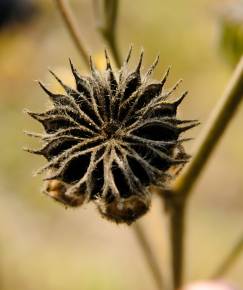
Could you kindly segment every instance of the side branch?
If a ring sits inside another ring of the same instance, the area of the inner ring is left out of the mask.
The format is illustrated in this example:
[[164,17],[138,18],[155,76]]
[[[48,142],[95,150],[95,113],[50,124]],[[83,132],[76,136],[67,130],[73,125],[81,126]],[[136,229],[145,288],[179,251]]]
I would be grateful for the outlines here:
[[176,180],[174,188],[174,192],[179,194],[188,196],[190,192],[197,180],[199,176],[206,164],[211,154],[221,138],[229,123],[235,114],[238,107],[243,98],[243,55],[242,57],[232,76],[232,77],[222,97],[212,113],[211,117],[203,131],[201,136],[198,140],[198,144],[199,144],[193,159],[192,160],[185,169],[184,173]]
[[[169,195],[170,199],[169,210],[171,244],[172,271],[173,281],[173,289],[176,289],[180,287],[182,283],[184,264],[183,262],[185,253],[184,252],[184,247],[185,227],[184,223],[185,215],[185,207],[189,196],[192,189],[218,142],[222,136],[230,121],[233,117],[243,97],[243,57],[242,57],[222,97],[216,106],[201,136],[198,140],[198,144],[196,152],[193,159],[185,169],[184,173],[178,177]],[[158,192],[161,196],[164,194],[163,190],[158,190]]]

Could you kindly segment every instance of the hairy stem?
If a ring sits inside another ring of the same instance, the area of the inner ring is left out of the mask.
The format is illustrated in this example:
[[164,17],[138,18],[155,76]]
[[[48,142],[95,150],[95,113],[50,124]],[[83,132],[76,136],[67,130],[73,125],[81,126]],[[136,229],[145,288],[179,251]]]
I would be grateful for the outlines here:
[[79,31],[78,25],[69,5],[68,4],[66,0],[56,0],[56,3],[59,10],[66,26],[71,36],[73,41],[76,46],[86,65],[89,66],[89,55],[81,39],[80,34],[80,29]]
[[225,258],[218,268],[212,276],[211,278],[213,279],[217,279],[220,278],[226,274],[232,267],[236,262],[240,256],[243,252],[243,234],[231,250],[231,252]]
[[164,289],[163,277],[162,276],[159,265],[158,264],[155,256],[152,251],[145,234],[143,229],[139,223],[136,223],[133,227],[137,239],[143,252],[146,259],[146,261],[153,275],[155,283],[156,283],[158,289]]
[[[170,200],[169,204],[171,235],[171,248],[173,289],[179,288],[182,284],[183,280],[184,258],[184,239],[185,235],[184,233],[185,227],[184,223],[185,215],[185,207],[190,193],[212,152],[218,143],[229,123],[233,117],[243,97],[243,57],[242,57],[232,76],[232,77],[222,97],[219,101],[214,110],[198,141],[198,146],[194,157],[187,167],[182,175],[178,177],[170,193]],[[162,190],[159,191],[160,195],[164,194]]]

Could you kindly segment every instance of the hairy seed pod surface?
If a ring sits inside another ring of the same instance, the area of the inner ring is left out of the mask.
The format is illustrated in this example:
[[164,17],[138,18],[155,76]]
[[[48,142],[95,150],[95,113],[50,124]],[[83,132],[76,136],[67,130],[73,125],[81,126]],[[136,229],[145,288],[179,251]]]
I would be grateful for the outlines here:
[[185,120],[179,120],[176,116],[177,108],[187,93],[185,93],[174,102],[168,102],[168,98],[175,90],[178,83],[169,91],[164,89],[169,69],[161,81],[155,82],[151,80],[151,75],[158,61],[158,57],[143,77],[141,74],[142,52],[135,70],[129,72],[128,63],[131,53],[130,49],[128,56],[119,72],[115,74],[112,69],[109,58],[105,51],[107,66],[104,73],[99,72],[90,60],[91,74],[88,76],[81,76],[71,62],[71,69],[76,82],[76,89],[67,86],[52,72],[57,81],[63,86],[66,94],[57,94],[50,92],[41,82],[40,85],[50,98],[53,104],[51,109],[43,113],[28,112],[28,114],[41,123],[45,130],[44,134],[27,133],[30,135],[41,138],[44,143],[41,149],[35,150],[27,150],[33,153],[43,155],[48,161],[46,165],[37,172],[45,174],[46,186],[44,192],[66,206],[76,207],[90,201],[95,202],[101,215],[112,221],[130,224],[148,211],[151,201],[151,195],[150,186],[164,186],[173,175],[171,169],[177,169],[187,162],[189,157],[184,151],[182,144],[186,139],[181,139],[181,134],[187,130],[197,125],[197,121]]

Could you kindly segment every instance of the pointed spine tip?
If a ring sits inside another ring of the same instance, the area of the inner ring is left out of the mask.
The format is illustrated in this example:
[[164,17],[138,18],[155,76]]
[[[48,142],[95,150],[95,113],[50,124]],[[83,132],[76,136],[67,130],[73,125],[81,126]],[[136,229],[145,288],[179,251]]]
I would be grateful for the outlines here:
[[22,110],[23,114],[29,114],[30,111],[29,110],[25,108],[25,109]]
[[38,175],[39,174],[35,171],[33,171],[32,174],[33,177],[37,177]]
[[181,104],[184,99],[188,94],[188,91],[185,91],[180,98],[173,103],[173,104],[176,108]]
[[186,142],[194,140],[194,138],[182,138],[184,139],[180,139],[179,142],[180,143]]
[[38,83],[43,90],[48,96],[53,97],[54,95],[51,91],[47,89],[45,85],[40,81],[38,81]]
[[175,165],[185,164],[189,162],[189,159],[175,159],[175,161],[174,159],[172,163]]
[[26,148],[28,147],[23,147],[22,150],[29,153],[37,154],[38,155],[42,155],[42,154],[41,150],[37,150]]
[[24,108],[23,113],[28,115],[37,120],[38,120],[38,113],[36,113],[32,112],[27,109],[25,109]]
[[175,90],[176,92],[176,90],[182,82],[184,80],[180,79],[176,82],[176,84],[169,90],[170,91],[166,93],[167,97],[171,95]]
[[110,59],[108,54],[107,49],[104,50],[106,62],[106,70],[111,70],[111,66]]
[[154,70],[156,67],[159,61],[160,57],[161,56],[157,55],[152,65],[151,69]]
[[76,70],[71,60],[71,58],[69,58],[69,64],[71,69],[73,73],[73,75]]
[[58,82],[65,90],[68,90],[67,86],[63,83],[61,79],[50,69],[48,69],[48,70]]
[[163,87],[168,78],[169,74],[171,70],[171,64],[166,71],[161,81],[161,83],[162,87]]
[[89,63],[91,72],[94,73],[95,71],[94,63],[92,57],[93,56],[89,56]]
[[[70,87],[63,83],[63,82],[53,71],[49,69],[49,71],[54,77],[63,88],[66,92],[67,93],[69,94],[72,90]],[[56,95],[52,93],[51,95],[48,96],[54,97]]]
[[25,147],[22,147],[22,150],[26,152],[29,152],[29,148]]
[[196,123],[186,126],[178,128],[180,134],[181,133],[182,133],[191,129],[199,125],[201,123],[197,122]]
[[131,44],[129,48],[129,49],[125,62],[127,65],[129,61],[130,60],[133,48],[133,44]]
[[22,131],[24,135],[32,137],[36,137],[40,135],[37,133],[35,133],[31,132],[24,130]]
[[160,57],[160,55],[158,54],[154,62],[156,67],[157,63],[158,64]]
[[80,77],[79,73],[77,69],[74,65],[70,58],[69,57],[69,62],[72,73],[77,83],[78,78],[79,80],[80,78]]
[[70,57],[68,58],[70,66],[73,67],[74,67],[74,66]]
[[158,64],[160,56],[158,54],[157,56],[152,64],[148,70],[145,76],[145,79],[149,77],[153,72]]
[[58,76],[50,69],[48,69],[48,70],[57,81],[61,84],[62,84],[62,82]]
[[140,55],[138,65],[137,64],[136,72],[139,73],[141,69],[143,59],[144,53],[144,49],[142,49]]
[[179,120],[177,119],[175,120],[176,124],[181,125],[181,124],[192,123],[198,122],[198,120]]
[[25,130],[21,131],[24,132],[22,133],[28,136],[31,135],[31,132]]
[[176,83],[173,89],[174,90],[176,90],[178,87],[183,81],[183,79],[179,79]]

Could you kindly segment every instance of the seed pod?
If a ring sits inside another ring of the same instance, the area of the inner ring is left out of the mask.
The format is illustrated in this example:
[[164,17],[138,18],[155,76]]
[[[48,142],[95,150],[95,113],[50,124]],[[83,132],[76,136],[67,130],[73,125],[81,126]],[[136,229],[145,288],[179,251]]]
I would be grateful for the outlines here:
[[76,90],[67,86],[52,72],[57,81],[63,86],[66,94],[55,94],[51,92],[41,83],[40,84],[53,103],[53,108],[43,113],[27,113],[44,126],[45,134],[39,134],[29,133],[29,135],[39,137],[44,141],[44,145],[39,150],[27,150],[33,153],[43,155],[49,162],[37,172],[46,174],[45,180],[51,181],[45,191],[50,196],[67,206],[78,206],[85,202],[94,201],[103,217],[118,223],[131,223],[148,211],[151,201],[151,193],[148,188],[152,185],[164,186],[171,177],[169,171],[173,168],[179,168],[188,161],[189,156],[185,154],[182,144],[181,134],[187,130],[197,125],[196,121],[183,121],[176,118],[177,108],[185,96],[185,92],[177,101],[170,103],[166,101],[178,85],[168,91],[163,88],[167,77],[168,71],[160,82],[154,82],[149,78],[158,62],[158,58],[142,79],[140,71],[143,57],[142,52],[137,66],[134,71],[129,72],[128,63],[131,52],[117,76],[113,71],[108,56],[105,52],[107,66],[104,73],[99,73],[90,60],[91,76],[81,76],[71,62],[71,69],[76,82]]

